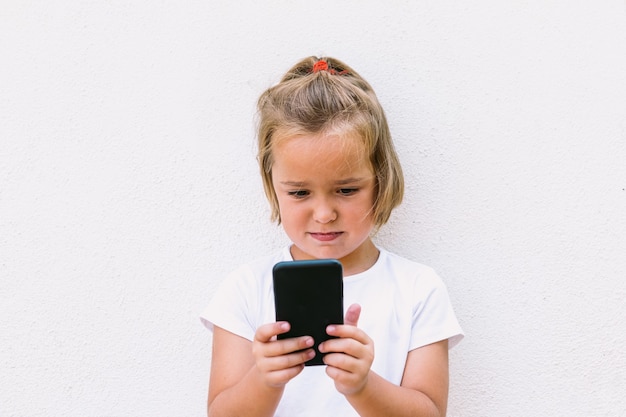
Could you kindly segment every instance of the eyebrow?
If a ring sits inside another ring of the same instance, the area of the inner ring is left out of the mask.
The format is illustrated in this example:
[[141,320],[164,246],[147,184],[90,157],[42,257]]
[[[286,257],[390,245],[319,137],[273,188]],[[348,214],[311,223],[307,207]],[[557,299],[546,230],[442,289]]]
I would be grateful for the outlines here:
[[[357,183],[367,180],[367,178],[363,177],[359,177],[361,178],[348,178],[339,180],[334,183],[338,185],[343,185]],[[307,183],[302,181],[281,181],[280,183],[283,185],[295,187],[301,187],[307,185]]]
[[360,177],[358,178],[348,178],[337,181],[336,184],[341,185],[356,183],[362,182],[368,179],[364,177]]

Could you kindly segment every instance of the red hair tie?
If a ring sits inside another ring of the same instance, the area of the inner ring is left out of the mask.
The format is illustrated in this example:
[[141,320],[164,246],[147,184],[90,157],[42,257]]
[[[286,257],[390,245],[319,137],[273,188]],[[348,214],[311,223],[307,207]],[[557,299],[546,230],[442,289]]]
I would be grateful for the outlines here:
[[318,60],[313,66],[312,72],[315,73],[320,71],[324,71],[328,70],[328,66],[327,62],[323,60]]
[[326,71],[333,75],[343,75],[348,74],[348,70],[345,70],[338,72],[335,69],[329,68],[328,63],[324,60],[319,60],[313,65],[312,72],[316,73],[320,71]]

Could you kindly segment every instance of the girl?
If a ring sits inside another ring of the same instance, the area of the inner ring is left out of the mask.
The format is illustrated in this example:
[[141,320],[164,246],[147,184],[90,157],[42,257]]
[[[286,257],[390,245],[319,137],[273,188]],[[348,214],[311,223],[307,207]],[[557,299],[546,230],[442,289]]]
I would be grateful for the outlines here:
[[[310,57],[296,64],[277,85],[264,92],[259,99],[258,157],[265,190],[272,209],[272,219],[281,224],[292,243],[277,254],[248,262],[226,279],[203,314],[203,322],[213,333],[213,348],[208,400],[208,416],[445,416],[448,390],[448,349],[462,338],[462,332],[452,309],[445,286],[431,268],[402,258],[376,246],[371,239],[372,234],[389,219],[391,212],[403,199],[403,177],[383,110],[369,84],[352,69],[336,59]],[[326,366],[303,366],[314,355],[313,339],[309,336],[278,340],[276,336],[289,330],[289,322],[275,322],[272,281],[272,268],[278,261],[333,258],[342,262],[344,276],[345,324],[328,326],[327,334],[337,337],[320,344]]]

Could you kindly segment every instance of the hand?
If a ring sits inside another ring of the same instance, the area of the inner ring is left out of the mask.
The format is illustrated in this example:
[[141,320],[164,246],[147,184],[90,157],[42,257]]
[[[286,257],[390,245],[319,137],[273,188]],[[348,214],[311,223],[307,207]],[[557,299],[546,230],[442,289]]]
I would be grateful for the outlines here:
[[314,342],[312,337],[306,336],[281,340],[277,340],[276,336],[287,332],[291,328],[288,322],[277,322],[263,325],[257,329],[252,346],[252,351],[257,369],[264,383],[271,387],[282,387],[290,380],[301,372],[305,362],[315,357],[315,352],[312,348]]
[[327,366],[326,373],[334,380],[336,389],[344,395],[351,395],[360,392],[366,385],[374,356],[374,344],[370,337],[357,326],[361,310],[360,304],[353,304],[348,308],[343,325],[331,325],[327,327],[327,333],[338,338],[328,340],[319,345],[320,352],[327,353],[323,359]]

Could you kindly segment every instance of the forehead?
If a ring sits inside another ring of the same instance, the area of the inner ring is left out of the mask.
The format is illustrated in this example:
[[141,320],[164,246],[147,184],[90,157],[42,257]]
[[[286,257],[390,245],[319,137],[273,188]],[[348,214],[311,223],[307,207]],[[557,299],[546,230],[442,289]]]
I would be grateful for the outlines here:
[[363,139],[355,133],[328,133],[326,134],[304,134],[292,136],[284,136],[275,141],[272,147],[273,164],[272,171],[274,175],[301,177],[309,177],[332,176],[337,177],[373,174],[367,151]]

